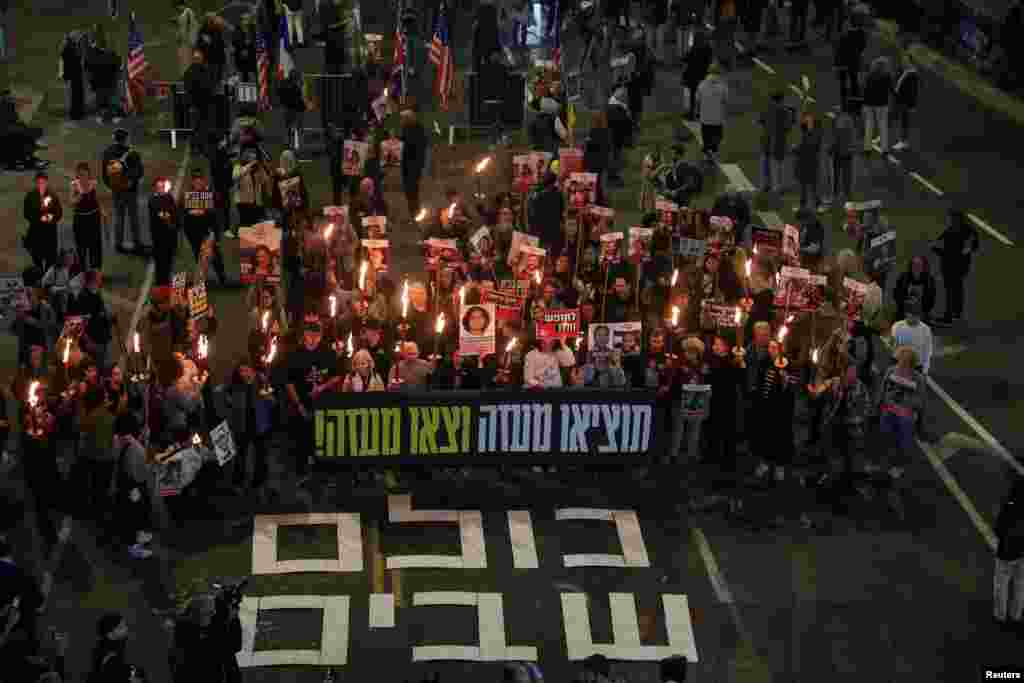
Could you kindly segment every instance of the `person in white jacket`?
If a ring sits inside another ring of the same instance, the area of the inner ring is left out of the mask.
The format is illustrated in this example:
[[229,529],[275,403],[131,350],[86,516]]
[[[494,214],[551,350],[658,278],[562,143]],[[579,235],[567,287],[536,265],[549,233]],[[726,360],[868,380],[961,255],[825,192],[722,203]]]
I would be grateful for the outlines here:
[[724,136],[724,127],[726,115],[726,109],[729,97],[729,86],[721,76],[720,68],[717,63],[712,63],[709,69],[707,77],[701,82],[697,89],[697,96],[700,115],[701,131],[704,155],[713,161],[717,156],[719,147]]
[[559,360],[555,353],[551,352],[549,340],[539,339],[534,347],[526,356],[524,362],[524,387],[529,389],[546,388],[559,388],[563,386]]
[[930,327],[921,321],[921,304],[914,299],[905,306],[906,319],[893,324],[891,332],[893,349],[903,346],[910,346],[917,354],[920,365],[920,371],[927,376],[930,370],[930,364],[933,354],[933,337]]

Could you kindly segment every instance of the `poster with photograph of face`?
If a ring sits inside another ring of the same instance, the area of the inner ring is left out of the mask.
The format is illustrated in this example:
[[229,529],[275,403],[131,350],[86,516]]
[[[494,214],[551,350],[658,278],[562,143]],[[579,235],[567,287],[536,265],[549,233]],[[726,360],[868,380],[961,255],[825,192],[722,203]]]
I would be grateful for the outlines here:
[[701,302],[701,327],[704,329],[736,327],[735,306],[716,303],[705,300]]
[[339,227],[349,223],[349,208],[346,204],[341,206],[327,206],[323,207],[323,214],[325,218],[334,223]]
[[611,208],[599,206],[589,206],[590,226],[590,241],[598,240],[604,235],[614,230],[615,218],[615,210]]
[[811,274],[809,270],[790,266],[782,266],[779,275],[779,283],[775,289],[775,307],[790,311],[802,310],[806,307]]
[[540,183],[546,173],[553,158],[552,153],[536,151],[529,154],[530,162],[534,173],[535,183]]
[[542,248],[528,244],[524,244],[520,246],[518,262],[513,268],[515,274],[518,279],[533,281],[538,273],[543,277],[545,268],[546,250]]
[[783,233],[782,231],[764,227],[752,227],[752,239],[754,254],[764,258],[776,258],[781,254]]
[[532,154],[518,154],[513,156],[513,186],[518,193],[526,193],[537,181],[536,169],[533,163]]
[[345,140],[343,146],[342,172],[346,176],[362,176],[364,171],[365,163],[369,153],[369,144],[367,143],[354,140]]
[[562,178],[566,178],[572,173],[577,173],[584,172],[583,151],[581,148],[559,148],[559,173]]
[[630,261],[634,263],[643,263],[651,261],[652,255],[653,228],[637,227],[631,227],[629,231],[629,248],[628,253]]
[[706,250],[706,241],[678,236],[672,236],[672,246],[674,254],[681,257],[695,260],[703,258]]
[[593,173],[571,173],[565,187],[567,200],[570,207],[577,210],[582,210],[589,206],[594,206],[596,198],[597,174]]
[[496,316],[495,305],[488,303],[461,306],[460,315],[460,338],[459,351],[461,355],[472,355],[483,356],[495,353],[495,336]]
[[462,256],[456,239],[449,239],[431,238],[425,241],[425,268],[429,271],[436,271],[440,267],[445,267],[462,262]]
[[601,235],[600,240],[600,263],[605,266],[612,264],[620,263],[622,259],[621,250],[621,246],[624,236],[622,232],[614,232]]
[[519,260],[519,253],[523,245],[539,246],[539,237],[516,231],[512,232],[512,238],[508,256],[508,265],[514,269]]
[[864,265],[867,270],[873,272],[879,272],[892,265],[896,260],[896,230],[889,230],[882,233],[868,237],[864,255]]
[[396,138],[389,138],[381,141],[381,162],[383,167],[388,168],[395,168],[400,167],[403,149],[403,145],[402,141]]
[[679,206],[675,203],[663,198],[657,198],[655,202],[655,209],[658,215],[659,226],[663,228],[674,232],[677,228],[679,220]]
[[783,230],[782,253],[784,261],[792,265],[799,265],[800,261],[799,248],[799,230],[795,225],[785,224]]
[[367,216],[362,219],[363,228],[368,239],[384,239],[387,234],[387,216]]
[[591,323],[588,327],[588,348],[591,354],[619,352],[625,355],[639,354],[641,350],[642,322],[624,322],[622,323]]
[[499,332],[503,333],[509,324],[518,324],[522,315],[522,310],[525,300],[525,295],[519,296],[512,292],[497,290],[485,290],[483,294],[482,301],[487,304],[493,304],[495,308],[496,327]]
[[265,221],[252,226],[239,228],[240,245],[239,250],[241,281],[244,285],[259,282],[281,282],[281,242],[282,232],[273,221]]
[[494,243],[490,229],[486,226],[481,226],[470,238],[470,242],[477,254],[484,258],[493,258],[494,254]]
[[379,273],[382,272],[387,272],[389,260],[389,241],[385,239],[364,239],[361,244],[366,250],[366,254],[369,265],[369,270]]
[[867,285],[844,276],[843,283],[845,310],[847,318],[851,320],[862,320],[862,310],[867,291]]

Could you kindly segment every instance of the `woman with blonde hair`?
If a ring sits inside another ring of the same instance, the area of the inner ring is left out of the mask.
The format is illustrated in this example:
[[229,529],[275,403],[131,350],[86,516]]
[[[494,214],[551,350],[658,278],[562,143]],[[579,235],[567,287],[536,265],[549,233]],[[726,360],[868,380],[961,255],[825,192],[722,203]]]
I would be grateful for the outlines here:
[[360,349],[352,356],[352,371],[346,376],[343,386],[343,392],[385,391],[386,386],[376,370],[375,362],[371,353],[365,349]]
[[907,462],[907,455],[914,447],[915,426],[925,406],[926,396],[926,377],[917,369],[919,362],[918,354],[911,346],[898,346],[894,352],[896,363],[887,370],[882,381],[879,397],[880,433],[888,438],[881,465],[886,469],[891,485],[889,493],[890,501],[897,510],[901,509],[899,489],[897,485]]

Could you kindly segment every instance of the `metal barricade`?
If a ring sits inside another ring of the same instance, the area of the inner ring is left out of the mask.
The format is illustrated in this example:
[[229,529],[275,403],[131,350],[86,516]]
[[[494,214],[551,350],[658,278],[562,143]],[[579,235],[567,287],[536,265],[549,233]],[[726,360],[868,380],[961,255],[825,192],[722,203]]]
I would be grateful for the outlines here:
[[[162,129],[158,132],[169,134],[172,149],[177,149],[178,135],[194,133],[197,125],[196,116],[182,81],[153,81],[150,89],[158,99],[165,102],[165,109],[162,113],[165,118],[170,117],[171,126]],[[257,84],[234,82],[230,81],[222,85],[222,91],[214,95],[214,125],[221,130],[229,130],[240,106],[250,104],[255,106],[258,102],[259,88]]]
[[357,126],[365,121],[369,107],[369,93],[365,78],[357,78],[354,72],[339,74],[308,74],[305,78],[313,80],[313,91],[317,100],[320,117],[320,127],[311,127],[303,120],[298,127],[301,140],[305,139],[306,134],[311,133],[326,136],[327,129],[332,125],[343,129]]

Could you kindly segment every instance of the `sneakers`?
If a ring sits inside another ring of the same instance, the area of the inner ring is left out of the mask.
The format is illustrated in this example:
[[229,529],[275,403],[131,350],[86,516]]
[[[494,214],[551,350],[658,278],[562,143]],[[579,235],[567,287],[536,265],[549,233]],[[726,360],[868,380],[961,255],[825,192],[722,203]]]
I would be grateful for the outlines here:
[[901,140],[891,147],[895,151],[902,151],[910,149],[910,145],[905,141]]
[[143,545],[136,543],[129,547],[129,555],[134,559],[147,559],[151,557],[153,553],[150,549],[144,547]]

